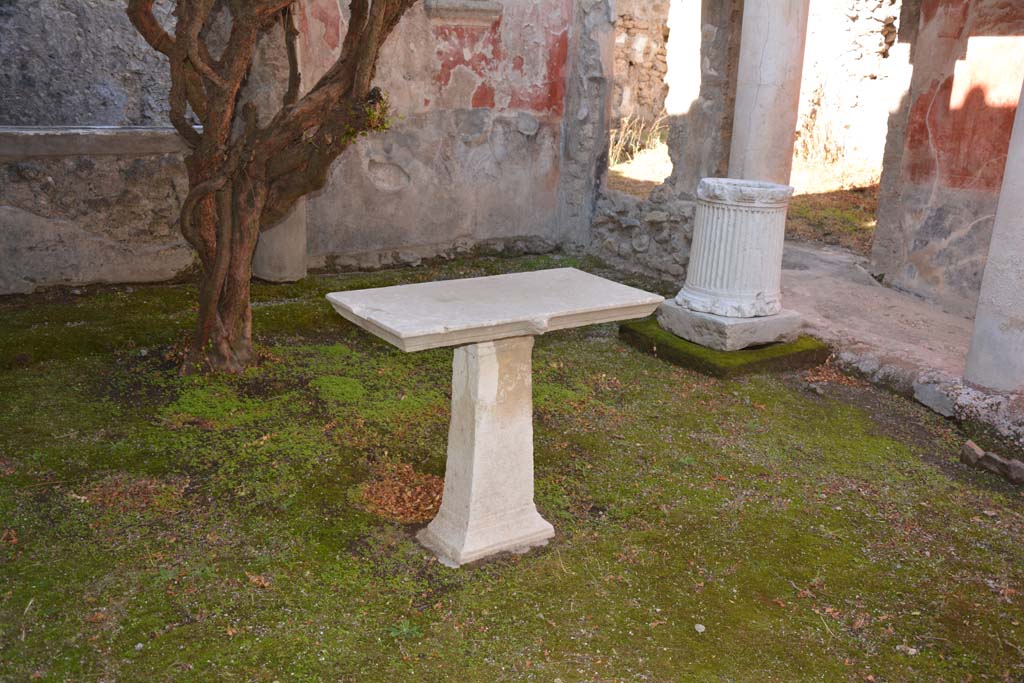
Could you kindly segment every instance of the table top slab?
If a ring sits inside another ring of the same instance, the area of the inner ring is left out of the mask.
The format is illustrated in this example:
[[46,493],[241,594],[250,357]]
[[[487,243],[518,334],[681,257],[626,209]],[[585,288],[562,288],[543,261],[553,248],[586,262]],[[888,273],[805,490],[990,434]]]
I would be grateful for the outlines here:
[[663,297],[571,268],[547,270],[330,293],[327,298],[336,311],[348,320],[407,352],[488,341],[518,336],[533,336],[554,330],[647,317],[663,302]]

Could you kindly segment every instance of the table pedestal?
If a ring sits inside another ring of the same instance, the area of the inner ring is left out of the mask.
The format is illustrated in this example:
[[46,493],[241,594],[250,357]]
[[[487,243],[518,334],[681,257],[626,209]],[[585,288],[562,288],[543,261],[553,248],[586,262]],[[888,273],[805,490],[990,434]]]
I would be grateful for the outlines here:
[[438,555],[441,562],[450,566],[458,566],[501,551],[516,551],[543,544],[554,535],[554,528],[538,514],[534,502],[532,403],[532,359],[533,337],[527,336],[473,344],[456,348],[453,363],[452,408],[443,499],[438,515],[418,536],[419,541]]

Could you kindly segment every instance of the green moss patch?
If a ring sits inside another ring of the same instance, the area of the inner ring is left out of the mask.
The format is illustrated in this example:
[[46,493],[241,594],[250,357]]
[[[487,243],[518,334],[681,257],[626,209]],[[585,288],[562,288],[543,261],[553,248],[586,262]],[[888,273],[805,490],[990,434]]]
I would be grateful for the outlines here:
[[[192,317],[189,298],[160,297],[160,287],[90,291],[76,298],[24,297],[7,320],[3,338],[42,350],[51,336],[47,321],[75,320],[100,296],[122,297],[115,321],[95,316],[79,327],[83,347],[59,349],[0,374],[0,680],[462,681],[917,681],[1010,681],[1024,666],[1024,498],[1011,485],[958,463],[962,433],[914,402],[868,387],[808,382],[797,372],[716,379],[636,351],[607,324],[539,336],[534,349],[536,503],[558,534],[549,545],[526,554],[499,556],[456,571],[441,566],[413,540],[416,529],[365,512],[360,494],[387,467],[443,475],[449,412],[451,350],[400,353],[341,320],[327,330],[319,325],[324,289],[387,284],[560,265],[556,256],[539,259],[487,259],[413,270],[314,278],[291,286],[256,286],[257,311],[276,311],[255,326],[262,359],[239,377],[183,377],[154,345]],[[155,329],[145,301],[167,303]],[[288,309],[309,314],[289,322]]]
[[333,408],[338,408],[356,405],[367,393],[360,381],[351,377],[323,376],[315,379],[311,384],[323,401]]
[[761,372],[777,372],[809,368],[824,362],[831,353],[827,345],[811,337],[804,336],[792,342],[728,352],[715,350],[690,342],[662,329],[654,318],[625,323],[620,326],[620,336],[632,346],[678,365],[713,376],[723,378]]

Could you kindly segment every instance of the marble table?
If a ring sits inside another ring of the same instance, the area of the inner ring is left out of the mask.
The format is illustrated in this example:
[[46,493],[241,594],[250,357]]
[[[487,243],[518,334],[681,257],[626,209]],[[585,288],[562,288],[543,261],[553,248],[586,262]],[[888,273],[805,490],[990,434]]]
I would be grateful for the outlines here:
[[654,313],[664,298],[571,268],[549,270],[332,293],[326,296],[336,311],[348,320],[407,352],[454,345],[451,418],[443,499],[438,515],[417,537],[448,566],[458,566],[503,551],[519,551],[546,543],[554,534],[553,526],[541,517],[534,504],[532,404],[532,337],[549,331],[644,317]]

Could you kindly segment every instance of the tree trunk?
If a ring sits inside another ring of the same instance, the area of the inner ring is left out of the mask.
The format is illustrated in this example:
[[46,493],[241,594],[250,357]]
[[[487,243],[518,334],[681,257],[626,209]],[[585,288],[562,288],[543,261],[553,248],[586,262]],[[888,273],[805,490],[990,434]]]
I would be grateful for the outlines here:
[[[328,72],[301,98],[295,28],[291,8],[293,0],[175,0],[175,35],[168,34],[152,12],[156,0],[128,0],[128,17],[151,46],[169,58],[171,74],[170,120],[192,151],[186,158],[190,190],[181,210],[180,231],[198,253],[202,270],[197,327],[181,368],[183,373],[202,371],[241,372],[253,359],[251,289],[252,261],[261,228],[272,226],[285,216],[299,198],[324,186],[332,162],[362,134],[388,129],[387,98],[371,85],[381,47],[402,16],[418,0],[350,0],[349,24],[340,56]],[[282,26],[289,63],[289,83],[279,111],[261,125],[254,104],[239,105],[238,96],[252,65],[260,35]],[[207,31],[220,11],[229,12],[231,29],[218,51],[205,43]],[[189,113],[201,120],[201,131],[191,124]]]
[[260,221],[269,187],[261,174],[254,176],[244,173],[233,183],[227,182],[215,193],[216,211],[209,215],[201,214],[201,219],[212,222],[216,236],[212,244],[200,241],[199,246],[206,249],[200,285],[200,312],[192,342],[187,352],[182,369],[183,373],[210,371],[237,373],[245,369],[253,357],[252,332],[252,310],[250,296],[253,257],[259,236]]

